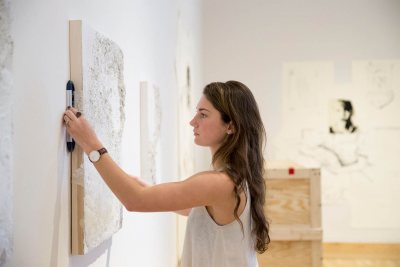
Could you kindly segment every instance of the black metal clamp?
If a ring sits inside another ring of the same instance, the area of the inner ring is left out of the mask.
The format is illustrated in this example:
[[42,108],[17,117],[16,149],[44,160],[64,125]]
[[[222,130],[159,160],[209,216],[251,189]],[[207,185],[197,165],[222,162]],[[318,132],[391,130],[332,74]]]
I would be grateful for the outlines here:
[[[70,79],[67,83],[66,88],[67,102],[67,106],[74,107],[75,102],[74,101],[74,92],[75,90],[73,82]],[[67,131],[66,138],[67,148],[69,152],[72,152],[74,150],[75,146],[75,142],[72,138]]]

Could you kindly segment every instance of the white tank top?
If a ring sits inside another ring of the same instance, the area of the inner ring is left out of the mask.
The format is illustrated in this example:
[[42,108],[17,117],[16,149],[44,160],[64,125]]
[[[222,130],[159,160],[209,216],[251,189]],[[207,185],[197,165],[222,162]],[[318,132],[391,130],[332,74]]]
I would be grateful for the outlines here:
[[250,209],[251,204],[249,190],[246,183],[247,199],[246,204],[242,213],[239,217],[243,224],[244,236],[240,225],[237,220],[225,225],[218,225],[211,217],[205,207],[197,207],[192,209],[188,217],[182,257],[182,267],[258,267],[256,252],[254,247],[255,243],[251,233],[251,223],[252,221]]

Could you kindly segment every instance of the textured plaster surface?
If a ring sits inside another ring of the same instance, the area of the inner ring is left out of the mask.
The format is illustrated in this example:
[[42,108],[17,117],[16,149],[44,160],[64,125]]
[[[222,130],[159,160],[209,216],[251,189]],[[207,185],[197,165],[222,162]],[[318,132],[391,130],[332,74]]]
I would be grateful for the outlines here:
[[11,171],[12,153],[12,138],[13,134],[12,125],[12,84],[11,65],[13,49],[13,45],[10,33],[9,0],[0,0],[0,95],[1,99],[0,104],[0,266],[5,266],[6,262],[10,257],[12,250],[12,189],[12,175]]
[[[116,162],[120,164],[121,142],[125,119],[124,107],[125,103],[125,90],[123,78],[123,54],[121,50],[114,42],[83,24],[82,36],[83,62],[83,87],[82,96],[77,98],[77,106],[85,115],[94,128],[101,141]],[[88,158],[84,157],[80,170],[83,171],[84,199],[84,247],[87,252],[109,238],[122,227],[122,206],[118,200],[104,182]]]

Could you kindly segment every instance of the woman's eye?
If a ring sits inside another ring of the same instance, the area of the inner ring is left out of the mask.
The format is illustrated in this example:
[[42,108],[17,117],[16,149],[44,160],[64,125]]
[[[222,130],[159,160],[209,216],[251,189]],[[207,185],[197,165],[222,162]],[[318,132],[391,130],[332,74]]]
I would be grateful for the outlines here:
[[205,118],[208,116],[206,114],[199,112],[196,113],[198,114],[194,115],[198,118]]

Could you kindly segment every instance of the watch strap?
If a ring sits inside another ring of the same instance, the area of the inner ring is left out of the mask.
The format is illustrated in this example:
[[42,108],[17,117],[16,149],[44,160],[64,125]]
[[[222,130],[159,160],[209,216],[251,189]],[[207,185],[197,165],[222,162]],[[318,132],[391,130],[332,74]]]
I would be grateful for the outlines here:
[[102,147],[104,148],[102,148],[97,151],[101,154],[99,155],[102,155],[108,152],[106,148]]

